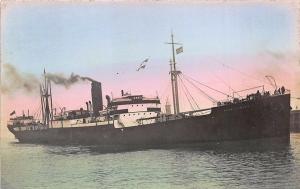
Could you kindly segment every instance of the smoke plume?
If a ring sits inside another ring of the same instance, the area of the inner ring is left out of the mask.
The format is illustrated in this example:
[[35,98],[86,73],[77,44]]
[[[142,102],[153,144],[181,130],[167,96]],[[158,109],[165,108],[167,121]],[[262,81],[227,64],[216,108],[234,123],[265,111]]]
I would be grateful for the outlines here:
[[47,72],[46,76],[49,80],[58,85],[61,85],[67,88],[68,88],[72,85],[81,81],[94,81],[94,80],[88,77],[83,77],[79,75],[72,73],[71,74],[69,77],[66,77],[64,74],[48,73]]
[[[14,67],[13,65],[9,64],[3,64],[3,69],[1,81],[1,85],[0,89],[2,94],[11,94],[17,91],[21,91],[27,93],[35,93],[39,91],[39,87],[41,79],[41,78],[29,73],[25,73],[21,72]],[[63,86],[66,88],[68,88],[74,84],[75,84],[82,81],[96,81],[88,77],[84,77],[77,74],[71,73],[70,77],[60,73],[46,73],[46,77],[55,84]]]
[[39,84],[39,80],[32,74],[26,73],[22,73],[15,68],[15,67],[10,64],[3,64],[3,69],[1,81],[1,93],[12,93],[18,90],[21,90],[27,93],[31,93],[35,91],[37,91]]

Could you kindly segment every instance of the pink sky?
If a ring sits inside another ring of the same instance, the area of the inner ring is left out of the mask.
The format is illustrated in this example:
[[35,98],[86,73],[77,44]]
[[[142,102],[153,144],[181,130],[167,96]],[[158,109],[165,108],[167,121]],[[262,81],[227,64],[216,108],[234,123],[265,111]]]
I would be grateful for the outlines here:
[[[182,68],[183,74],[187,75],[195,79],[211,86],[221,91],[228,92],[229,90],[227,84],[231,86],[234,90],[240,90],[251,87],[261,85],[265,85],[267,90],[273,90],[265,78],[265,75],[272,75],[276,80],[278,86],[285,86],[292,91],[292,96],[296,97],[300,96],[299,83],[298,77],[300,72],[297,60],[293,55],[282,57],[275,57],[269,54],[256,55],[258,56],[231,57],[223,58],[217,57],[215,58],[207,57],[195,59],[186,59],[179,63],[178,69]],[[171,101],[170,86],[168,92],[166,89],[170,82],[167,66],[163,66],[163,71],[157,71],[149,65],[149,68],[145,69],[134,75],[120,75],[109,78],[105,78],[105,82],[102,82],[103,92],[103,99],[105,102],[105,94],[111,95],[111,91],[114,97],[120,97],[120,90],[131,91],[132,94],[143,94],[146,96],[154,97],[158,93],[161,98],[163,105],[167,95]],[[66,107],[69,109],[76,109],[81,107],[85,108],[85,102],[90,100],[90,85],[88,81],[75,85],[68,89],[60,86],[53,85],[53,98],[55,107]],[[32,95],[18,93],[11,96],[4,96],[3,101],[5,103],[3,115],[7,118],[7,113],[16,110],[19,115],[25,110],[29,109],[32,113],[38,108],[40,103],[38,94],[30,94]],[[200,87],[216,98],[220,100],[225,97],[207,89],[204,87]],[[199,98],[199,104],[204,104],[201,106],[209,106],[208,100]],[[196,98],[200,95],[190,86],[190,90]],[[292,101],[292,106],[300,105],[298,101]],[[189,107],[184,100],[182,106]],[[154,65],[160,65],[160,63]]]

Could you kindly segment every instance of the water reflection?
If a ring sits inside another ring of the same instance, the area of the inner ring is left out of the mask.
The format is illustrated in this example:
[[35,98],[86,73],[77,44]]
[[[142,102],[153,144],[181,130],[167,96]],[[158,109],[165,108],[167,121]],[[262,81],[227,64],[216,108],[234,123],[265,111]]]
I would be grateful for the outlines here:
[[[6,155],[4,167],[6,174],[4,179],[19,186],[26,184],[38,187],[43,184],[53,188],[83,188],[98,188],[98,186],[106,186],[106,188],[225,188],[297,188],[300,183],[300,135],[291,135],[291,141],[278,139],[266,139],[243,141],[217,142],[211,143],[187,144],[154,147],[148,146],[81,146],[75,145],[59,146],[10,143],[5,151]],[[15,176],[9,177],[17,172],[20,178],[27,178],[21,181],[14,181]],[[72,187],[67,184],[72,182]]]
[[108,145],[86,146],[74,145],[56,146],[44,145],[44,148],[47,153],[59,155],[70,155],[83,154],[87,153],[96,155],[98,154],[115,153],[119,153],[141,151],[154,150],[152,149],[163,150],[167,150],[187,152],[195,152],[199,151],[201,152],[206,151],[210,151],[215,154],[219,153],[221,154],[226,153],[264,152],[281,152],[281,154],[290,154],[291,147],[289,140],[280,138],[281,139],[266,139],[250,140],[238,141],[216,142],[210,142],[202,143],[167,145],[154,146],[136,145]]

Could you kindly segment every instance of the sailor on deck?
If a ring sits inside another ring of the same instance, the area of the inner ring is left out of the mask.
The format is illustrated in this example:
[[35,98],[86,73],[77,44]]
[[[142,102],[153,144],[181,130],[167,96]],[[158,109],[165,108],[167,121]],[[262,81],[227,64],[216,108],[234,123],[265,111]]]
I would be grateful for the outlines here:
[[281,88],[281,94],[285,94],[285,87],[283,85]]

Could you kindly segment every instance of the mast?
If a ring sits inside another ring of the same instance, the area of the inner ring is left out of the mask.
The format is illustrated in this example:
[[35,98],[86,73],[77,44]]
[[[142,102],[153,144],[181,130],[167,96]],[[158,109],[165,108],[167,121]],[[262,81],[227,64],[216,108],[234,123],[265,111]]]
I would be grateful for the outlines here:
[[174,110],[174,114],[178,114],[180,111],[179,101],[178,92],[178,86],[177,77],[181,72],[176,69],[175,49],[175,47],[174,45],[182,45],[179,43],[174,42],[174,37],[172,31],[171,34],[171,42],[166,43],[172,45],[172,54],[171,69],[170,74],[171,72],[172,91],[173,101]]
[[40,96],[41,100],[42,114],[42,119],[44,123],[44,118],[45,120],[44,116],[45,118],[44,113],[44,106],[43,95],[42,86],[40,83]]
[[[49,125],[53,126],[52,125],[52,110],[53,112],[52,103],[52,96],[51,85],[50,80],[47,79],[45,69],[44,72],[44,81],[40,86],[41,100],[42,112],[43,120],[43,124],[49,128]],[[50,104],[49,101],[49,96],[50,98]],[[50,90],[50,94],[49,92]]]
[[52,95],[51,82],[49,79],[48,81],[50,92],[50,123],[51,127],[53,127],[52,123],[53,119],[53,108]]
[[177,110],[175,109],[177,108],[176,105],[176,101],[174,97],[174,93],[175,95],[174,90],[174,78],[172,72],[173,74],[173,66],[171,58],[170,61],[170,69],[171,79],[172,91],[173,103],[174,113],[175,115]]

